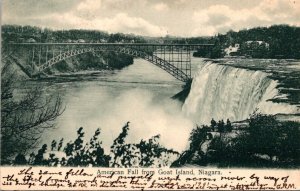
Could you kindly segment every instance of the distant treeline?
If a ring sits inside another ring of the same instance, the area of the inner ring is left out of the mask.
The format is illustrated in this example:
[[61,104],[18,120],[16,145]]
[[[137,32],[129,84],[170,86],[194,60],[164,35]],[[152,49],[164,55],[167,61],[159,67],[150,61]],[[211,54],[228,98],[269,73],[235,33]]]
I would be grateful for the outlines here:
[[152,37],[140,36],[132,34],[126,34],[120,33],[110,34],[106,32],[98,30],[73,29],[67,30],[54,30],[47,28],[42,28],[34,26],[6,25],[2,25],[2,42],[39,42],[44,43],[49,42],[77,42],[100,43],[163,43],[173,43],[184,44],[189,43],[193,44],[202,43],[214,43],[215,40],[214,37],[199,37],[185,38],[170,36],[168,35],[164,37]]
[[139,36],[132,34],[124,34],[120,33],[112,34],[97,30],[85,30],[81,29],[63,30],[54,30],[46,28],[43,29],[38,27],[30,26],[6,25],[2,25],[2,42],[57,42],[102,43],[162,43],[160,44],[169,43],[191,44],[206,43],[215,44],[214,48],[207,50],[200,50],[193,55],[198,57],[221,58],[225,56],[225,49],[231,46],[239,45],[238,51],[234,52],[234,56],[248,56],[254,58],[300,58],[300,27],[285,25],[275,25],[268,27],[258,27],[250,29],[244,29],[237,32],[231,30],[225,34],[220,34],[210,37],[196,37],[188,38],[176,37],[167,35],[166,37],[151,37]]
[[42,42],[40,43],[51,42],[78,42],[101,43],[130,42],[144,42],[145,40],[141,37],[129,34],[127,35],[120,33],[113,34],[109,34],[105,32],[97,30],[85,30],[81,29],[63,30],[54,30],[46,28],[43,29],[38,27],[32,26],[7,25],[6,25],[2,25],[2,41],[7,42]]
[[291,26],[285,25],[275,25],[268,27],[260,27],[249,29],[244,29],[237,32],[230,31],[225,34],[219,34],[213,38],[215,46],[211,51],[204,50],[200,50],[193,55],[195,56],[202,57],[219,58],[224,57],[225,54],[224,49],[230,46],[239,45],[239,49],[234,56],[248,56],[254,58],[293,58],[300,59],[300,27]]
[[[38,27],[32,26],[4,25],[2,28],[2,43],[59,43],[63,42],[70,43],[121,43],[127,43],[131,42],[133,43],[144,42],[143,38],[132,35],[127,35],[119,33],[115,34],[109,34],[105,32],[93,30],[59,30],[43,29]],[[121,69],[133,63],[133,56],[112,52],[103,52],[95,54],[89,53],[80,55],[64,60],[59,64],[52,67],[45,71],[50,74],[57,72],[63,73],[66,72],[73,72],[85,70]],[[14,52],[15,56],[20,64],[25,66],[25,68],[30,65],[24,63],[25,58],[21,49],[20,52]],[[35,58],[39,59],[38,52],[35,52]],[[1,53],[6,54],[5,50]]]

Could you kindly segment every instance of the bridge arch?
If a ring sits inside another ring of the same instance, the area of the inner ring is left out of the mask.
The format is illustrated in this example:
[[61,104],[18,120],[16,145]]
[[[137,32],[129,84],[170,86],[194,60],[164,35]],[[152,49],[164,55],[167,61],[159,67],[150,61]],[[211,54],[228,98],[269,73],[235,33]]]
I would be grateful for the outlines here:
[[61,61],[71,57],[90,52],[112,51],[115,52],[122,53],[136,57],[138,57],[148,61],[153,64],[164,70],[173,76],[177,79],[181,81],[186,82],[190,80],[190,77],[181,70],[167,61],[151,53],[147,53],[147,52],[126,47],[114,47],[98,46],[96,47],[92,47],[80,48],[69,50],[68,50],[57,55],[50,59],[45,63],[38,67],[38,72],[34,75],[37,75],[44,71],[48,68],[54,65],[59,63]]

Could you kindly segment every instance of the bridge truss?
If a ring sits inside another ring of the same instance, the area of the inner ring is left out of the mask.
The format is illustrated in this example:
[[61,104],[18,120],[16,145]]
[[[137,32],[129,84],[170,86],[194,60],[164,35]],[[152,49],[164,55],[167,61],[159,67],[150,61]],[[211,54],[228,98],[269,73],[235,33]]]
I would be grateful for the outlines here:
[[125,44],[115,43],[13,43],[9,45],[10,52],[18,52],[23,56],[25,51],[27,63],[31,64],[32,76],[37,75],[43,72],[48,68],[56,64],[59,64],[61,61],[77,55],[89,52],[96,54],[105,51],[110,51],[127,54],[139,58],[145,59],[169,73],[177,79],[184,82],[191,79],[191,52],[201,48],[202,49],[212,48],[213,44],[158,44],[136,43]]

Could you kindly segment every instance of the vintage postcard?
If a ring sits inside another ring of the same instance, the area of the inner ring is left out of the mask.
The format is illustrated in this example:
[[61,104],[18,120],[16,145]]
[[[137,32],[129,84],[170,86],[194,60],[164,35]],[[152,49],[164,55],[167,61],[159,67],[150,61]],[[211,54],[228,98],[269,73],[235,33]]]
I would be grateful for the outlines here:
[[233,190],[300,190],[300,0],[81,0],[1,0],[1,143],[0,190]]

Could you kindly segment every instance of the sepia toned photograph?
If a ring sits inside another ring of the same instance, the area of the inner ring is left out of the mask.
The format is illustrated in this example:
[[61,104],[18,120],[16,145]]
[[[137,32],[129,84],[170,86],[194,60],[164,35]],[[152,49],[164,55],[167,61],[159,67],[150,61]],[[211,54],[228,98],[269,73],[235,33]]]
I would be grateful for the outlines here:
[[299,189],[300,169],[300,1],[294,0],[81,0],[1,0],[1,10],[1,181],[0,190],[27,189],[81,189],[102,190],[111,189],[140,190],[159,189],[230,190],[276,189],[280,190]]

